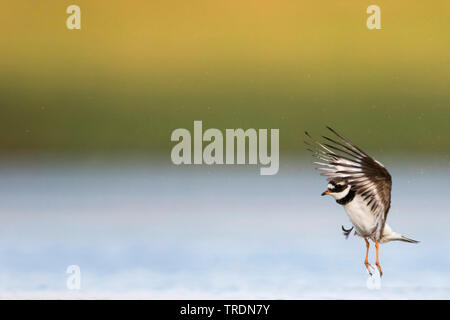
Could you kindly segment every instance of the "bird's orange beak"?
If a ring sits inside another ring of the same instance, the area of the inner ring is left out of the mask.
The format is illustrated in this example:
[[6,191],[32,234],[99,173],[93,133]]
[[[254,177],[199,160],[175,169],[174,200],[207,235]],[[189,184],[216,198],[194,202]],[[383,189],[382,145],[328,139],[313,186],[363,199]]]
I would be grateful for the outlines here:
[[322,196],[327,195],[331,194],[330,193],[330,192],[331,191],[327,190],[321,194]]

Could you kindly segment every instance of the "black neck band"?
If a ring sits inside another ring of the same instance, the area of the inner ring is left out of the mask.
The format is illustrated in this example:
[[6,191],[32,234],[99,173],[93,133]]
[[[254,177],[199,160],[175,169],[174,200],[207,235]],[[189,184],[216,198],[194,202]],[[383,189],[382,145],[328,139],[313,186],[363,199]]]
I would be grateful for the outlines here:
[[353,200],[353,199],[355,195],[355,191],[351,189],[350,190],[346,196],[344,198],[336,200],[337,203],[343,205],[347,204],[348,203]]

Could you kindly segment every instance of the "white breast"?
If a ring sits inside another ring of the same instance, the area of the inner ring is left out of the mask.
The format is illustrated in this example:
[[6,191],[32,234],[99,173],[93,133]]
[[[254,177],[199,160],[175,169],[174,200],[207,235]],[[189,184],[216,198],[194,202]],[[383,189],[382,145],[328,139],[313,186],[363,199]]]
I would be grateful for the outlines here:
[[344,207],[352,223],[355,227],[357,232],[363,237],[371,235],[374,230],[376,226],[376,220],[375,215],[371,212],[369,207],[365,203],[360,195],[356,195],[353,200],[348,203]]

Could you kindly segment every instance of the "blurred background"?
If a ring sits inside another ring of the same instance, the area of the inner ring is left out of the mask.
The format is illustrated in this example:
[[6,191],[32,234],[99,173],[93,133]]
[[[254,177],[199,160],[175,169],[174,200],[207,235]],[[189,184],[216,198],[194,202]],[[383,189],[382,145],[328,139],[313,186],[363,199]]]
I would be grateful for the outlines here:
[[[0,297],[233,298],[450,298],[450,286],[448,249],[450,154],[450,3],[446,1],[376,1],[381,9],[381,30],[368,30],[366,9],[373,1],[163,1],[75,1],[81,7],[81,30],[66,29],[66,9],[74,1],[20,0],[5,4],[0,26],[2,48],[0,58]],[[346,241],[340,233],[341,224],[350,225],[344,212],[332,200],[318,197],[327,184],[313,169],[302,140],[305,129],[317,136],[326,133],[324,126],[331,125],[388,167],[394,179],[393,204],[388,221],[400,232],[423,241],[417,246],[399,243],[383,245],[384,277],[381,291],[366,288],[363,241],[353,237]],[[193,129],[193,120],[202,120],[204,128],[280,128],[280,172],[273,177],[261,177],[256,166],[172,166],[170,133],[177,128]],[[79,265],[83,276],[81,291],[67,291],[65,270],[70,263]]]

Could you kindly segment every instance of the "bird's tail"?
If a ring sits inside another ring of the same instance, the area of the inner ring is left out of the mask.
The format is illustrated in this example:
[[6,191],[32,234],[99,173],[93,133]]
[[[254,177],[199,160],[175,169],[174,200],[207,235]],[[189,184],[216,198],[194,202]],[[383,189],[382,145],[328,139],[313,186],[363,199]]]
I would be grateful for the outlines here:
[[420,241],[408,238],[402,235],[401,235],[399,239],[392,239],[395,240],[402,241],[410,243],[419,243]]
[[389,242],[392,241],[401,241],[411,243],[419,243],[420,241],[408,238],[402,235],[395,233],[383,237],[380,242],[383,243]]
[[411,243],[419,243],[419,241],[411,239],[393,231],[390,226],[386,224],[383,230],[383,235],[380,240],[381,243],[384,243],[392,241],[401,241]]

